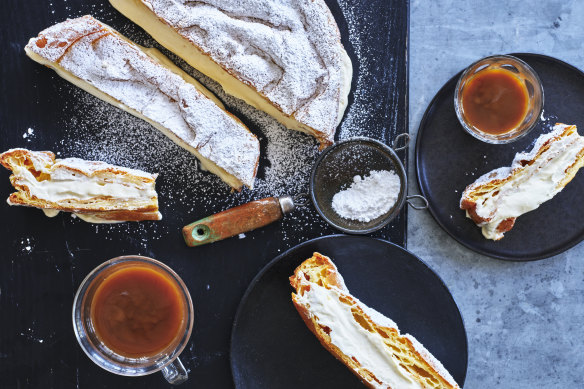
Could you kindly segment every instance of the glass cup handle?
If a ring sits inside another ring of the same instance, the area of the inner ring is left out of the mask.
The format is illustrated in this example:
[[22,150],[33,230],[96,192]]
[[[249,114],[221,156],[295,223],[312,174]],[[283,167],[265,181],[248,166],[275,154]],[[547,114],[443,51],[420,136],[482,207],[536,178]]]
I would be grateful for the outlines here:
[[171,384],[176,385],[184,383],[188,378],[188,374],[184,366],[178,357],[174,361],[162,369],[162,373],[167,381]]

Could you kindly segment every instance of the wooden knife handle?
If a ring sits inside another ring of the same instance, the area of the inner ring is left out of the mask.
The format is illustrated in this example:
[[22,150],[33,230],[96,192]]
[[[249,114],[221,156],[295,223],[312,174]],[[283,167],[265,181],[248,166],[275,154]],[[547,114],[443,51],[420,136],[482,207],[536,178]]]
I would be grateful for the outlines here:
[[262,227],[282,218],[284,214],[278,198],[274,197],[269,197],[234,207],[202,219],[183,227],[182,231],[186,244],[191,247],[198,246],[227,238]]

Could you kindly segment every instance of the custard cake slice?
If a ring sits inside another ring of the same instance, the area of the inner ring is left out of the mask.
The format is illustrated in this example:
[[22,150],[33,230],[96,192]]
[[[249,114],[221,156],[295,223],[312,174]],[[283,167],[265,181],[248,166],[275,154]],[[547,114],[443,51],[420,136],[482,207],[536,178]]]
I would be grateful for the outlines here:
[[517,153],[510,167],[503,167],[484,174],[466,188],[461,196],[460,207],[480,227],[485,238],[498,241],[504,237],[504,233],[512,229],[517,217],[538,208],[541,204],[551,199],[569,183],[584,164],[584,137],[578,134],[576,126],[557,123],[551,132],[540,136],[529,153]]
[[286,127],[313,135],[321,142],[321,148],[333,144],[335,131],[344,114],[352,79],[352,64],[340,40],[340,34],[334,18],[323,0],[210,0],[200,1],[178,0],[110,0],[113,6],[144,29],[166,48],[180,56],[189,64],[220,83],[226,92],[271,115]]
[[34,207],[42,209],[48,217],[55,216],[60,211],[71,212],[83,220],[94,223],[110,223],[126,221],[161,220],[161,215],[158,210],[158,198],[155,188],[156,175],[137,170],[112,165],[98,161],[88,161],[77,158],[56,159],[54,153],[47,151],[32,151],[25,149],[12,149],[0,154],[0,164],[12,171],[10,182],[17,191],[11,194],[7,200],[8,204]]
[[439,361],[419,342],[410,334],[401,334],[396,324],[390,319],[362,303],[350,294],[341,275],[336,267],[329,258],[316,252],[311,257],[298,266],[289,280],[296,293],[292,293],[292,301],[302,319],[310,330],[330,353],[343,363],[370,388],[397,389],[459,389],[458,385]]
[[34,60],[55,70],[59,75],[97,97],[150,123],[180,146],[194,154],[199,160],[203,168],[217,175],[233,188],[239,190],[244,184],[252,189],[259,158],[259,142],[243,123],[225,110],[212,94],[154,49],[144,49],[128,40],[111,28],[90,16],[84,16],[79,18],[66,20],[40,32],[38,37],[30,39],[25,48],[26,54]]

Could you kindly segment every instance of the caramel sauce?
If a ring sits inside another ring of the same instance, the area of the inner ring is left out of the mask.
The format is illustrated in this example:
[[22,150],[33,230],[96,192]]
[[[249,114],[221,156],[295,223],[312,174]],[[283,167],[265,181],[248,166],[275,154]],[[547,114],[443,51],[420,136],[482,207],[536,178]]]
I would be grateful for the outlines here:
[[179,289],[168,276],[154,269],[143,266],[134,266],[117,270],[106,278],[97,288],[91,304],[91,319],[98,337],[108,348],[123,356],[134,358],[151,356],[159,353],[172,343],[175,338],[180,335],[185,314],[185,310]]
[[527,114],[529,97],[525,84],[510,71],[502,69],[492,69],[481,71],[468,81],[462,92],[462,108],[467,122],[483,132],[496,135],[505,133],[517,127],[523,120]]

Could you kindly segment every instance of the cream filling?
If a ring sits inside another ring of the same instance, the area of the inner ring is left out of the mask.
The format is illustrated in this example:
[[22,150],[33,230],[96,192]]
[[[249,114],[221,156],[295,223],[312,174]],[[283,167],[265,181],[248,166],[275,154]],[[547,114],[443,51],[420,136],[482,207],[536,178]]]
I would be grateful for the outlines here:
[[342,64],[341,69],[342,78],[341,83],[342,85],[340,93],[339,105],[339,109],[337,115],[337,119],[336,126],[339,125],[343,117],[345,111],[348,104],[348,97],[350,92],[353,73],[353,69],[352,62],[345,50],[341,56],[341,60]]
[[124,221],[121,221],[113,220],[100,218],[94,215],[88,214],[74,213],[75,216],[84,221],[89,223],[100,224],[111,224],[120,223]]
[[497,227],[503,220],[521,215],[538,208],[541,204],[552,198],[563,189],[562,183],[566,176],[567,171],[575,162],[578,155],[584,146],[584,140],[575,133],[552,143],[549,149],[538,157],[532,165],[527,165],[512,179],[506,182],[495,191],[490,192],[477,206],[476,211],[479,216],[487,218],[493,216],[489,222],[481,225],[483,235],[489,239],[500,239],[503,234],[497,231]]
[[423,388],[418,382],[412,379],[408,372],[401,367],[385,344],[382,337],[376,332],[368,332],[356,322],[351,311],[351,307],[339,301],[341,294],[339,290],[335,288],[328,289],[310,282],[310,289],[305,291],[303,295],[298,297],[299,302],[310,307],[310,312],[316,319],[319,324],[330,328],[331,343],[337,347],[348,357],[357,359],[362,367],[373,373],[382,383],[381,385],[374,381],[368,383],[379,388],[419,389]]
[[[150,199],[158,196],[153,185],[149,185],[137,186],[131,183],[124,183],[106,182],[102,179],[95,177],[91,177],[69,174],[69,172],[61,172],[58,178],[51,178],[50,180],[38,181],[30,171],[23,167],[14,167],[13,172],[19,179],[19,184],[27,187],[31,196],[46,201],[56,203],[65,200],[76,200],[81,201],[103,196],[110,197],[123,201],[138,199]],[[72,213],[77,217],[89,223],[119,223],[120,221],[105,219],[90,214]],[[60,211],[56,209],[44,208],[42,210],[47,217],[55,217]]]
[[76,174],[60,174],[57,178],[53,177],[48,180],[38,181],[30,171],[23,167],[15,167],[13,170],[15,176],[19,177],[19,181],[25,181],[20,185],[26,185],[31,196],[44,200],[57,203],[64,200],[73,199],[81,201],[104,196],[111,197],[122,200],[131,199],[140,199],[144,198],[148,199],[158,196],[155,191],[153,185],[143,186],[138,186],[130,183],[112,182],[107,182],[100,178]]
[[42,209],[43,213],[48,217],[54,217],[58,215],[60,211],[55,209]]
[[[110,0],[111,5],[135,23],[139,25],[163,46],[185,60],[189,64],[220,84],[226,93],[242,99],[248,104],[259,110],[263,111],[272,116],[287,128],[297,130],[320,138],[312,128],[283,113],[253,88],[240,81],[229,73],[200,50],[187,39],[178,34],[176,30],[157,17],[151,9],[139,0]],[[340,123],[348,103],[348,95],[350,90],[353,70],[351,60],[347,54],[343,51],[342,60],[342,70],[343,79],[336,125]]]
[[[108,224],[121,223],[122,221],[111,220],[107,219],[100,218],[94,215],[87,214],[73,213],[74,216],[84,221],[89,223],[102,224]],[[59,214],[60,211],[55,209],[42,209],[43,213],[48,217],[54,217]]]

